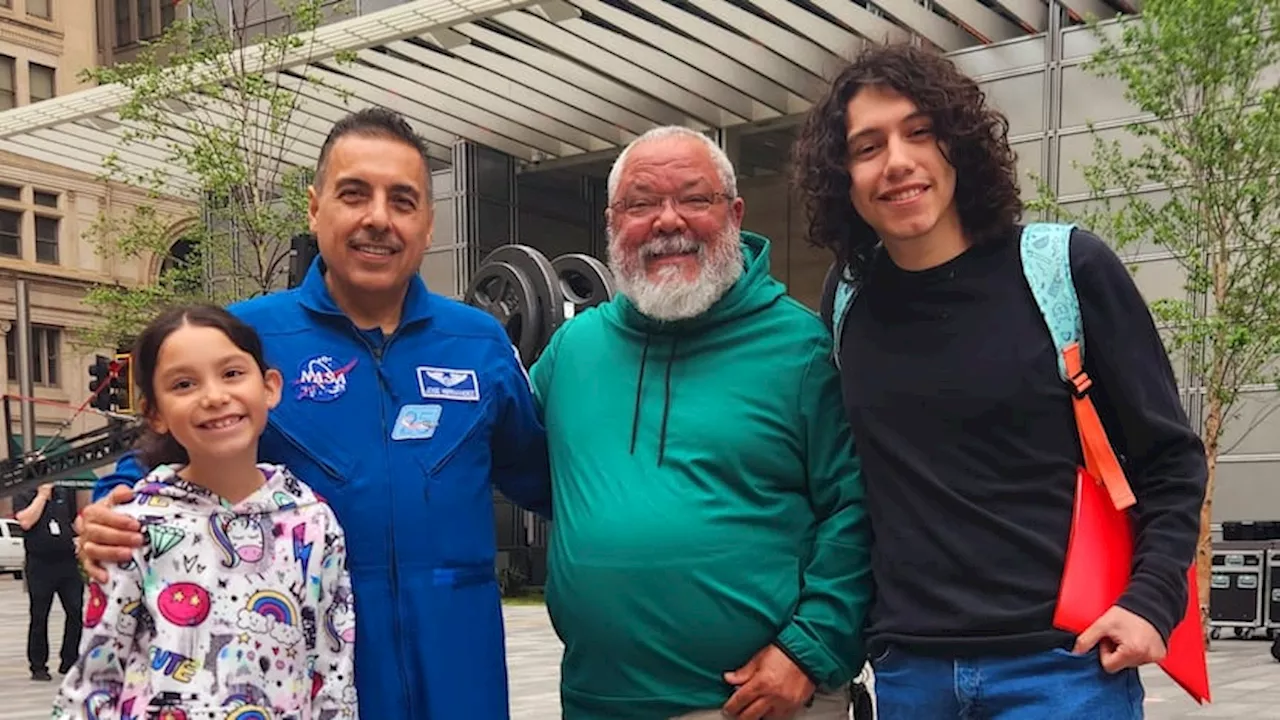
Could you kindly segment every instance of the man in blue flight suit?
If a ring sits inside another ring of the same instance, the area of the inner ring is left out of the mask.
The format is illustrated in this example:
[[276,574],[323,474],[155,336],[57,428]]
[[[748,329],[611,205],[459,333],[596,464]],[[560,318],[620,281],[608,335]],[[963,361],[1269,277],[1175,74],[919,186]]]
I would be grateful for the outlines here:
[[[284,463],[332,505],[347,534],[356,605],[356,678],[361,715],[371,718],[503,720],[509,716],[502,613],[494,571],[495,537],[491,487],[496,487],[516,503],[547,516],[550,512],[550,487],[545,438],[524,369],[502,326],[487,313],[429,292],[417,273],[431,238],[432,216],[430,181],[425,144],[400,117],[386,110],[368,109],[350,115],[334,126],[322,149],[310,198],[310,223],[321,253],[298,288],[234,304],[230,309],[262,334],[268,362],[286,375],[286,396],[271,413],[259,452],[264,460]],[[142,543],[136,526],[109,508],[132,497],[129,487],[147,472],[128,456],[98,488],[103,498],[84,512],[82,556],[91,563],[127,561],[129,547]]]

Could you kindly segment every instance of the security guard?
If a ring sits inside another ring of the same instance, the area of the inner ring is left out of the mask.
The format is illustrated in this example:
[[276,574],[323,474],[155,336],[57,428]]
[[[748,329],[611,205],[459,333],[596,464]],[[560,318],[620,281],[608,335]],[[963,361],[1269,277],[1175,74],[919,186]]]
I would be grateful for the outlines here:
[[47,666],[49,653],[48,634],[49,616],[55,594],[61,603],[65,616],[60,656],[59,672],[64,675],[77,660],[82,628],[83,583],[74,552],[72,523],[77,512],[74,489],[46,483],[14,496],[15,518],[23,530],[25,557],[24,573],[30,601],[30,620],[27,649],[32,681],[48,681],[52,679]]
[[[550,488],[545,439],[525,373],[503,328],[489,314],[430,292],[417,274],[431,237],[431,192],[425,145],[401,117],[382,109],[367,109],[340,120],[324,143],[310,197],[310,224],[320,251],[299,288],[235,304],[230,309],[262,334],[268,362],[286,375],[286,396],[271,414],[260,448],[263,459],[286,464],[332,505],[347,534],[356,608],[357,686],[362,716],[372,718],[491,720],[509,717],[502,614],[494,570],[495,536],[492,486],[522,506],[549,516]],[[131,496],[127,489],[116,489],[85,513],[83,556],[94,561],[123,561],[142,538],[108,507]],[[144,472],[131,458],[99,487],[136,482]]]

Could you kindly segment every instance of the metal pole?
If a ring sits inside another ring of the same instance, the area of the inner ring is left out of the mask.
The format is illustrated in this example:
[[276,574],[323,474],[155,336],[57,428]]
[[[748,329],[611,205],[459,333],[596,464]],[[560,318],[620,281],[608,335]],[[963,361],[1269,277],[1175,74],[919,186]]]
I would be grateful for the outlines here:
[[3,417],[5,429],[5,458],[13,459],[14,454],[12,438],[12,422],[10,396],[6,393],[3,399]]
[[22,447],[25,454],[34,451],[35,431],[34,404],[30,401],[34,394],[31,362],[32,358],[30,313],[28,287],[25,279],[20,278],[16,279],[16,329],[17,335],[15,344],[18,381],[21,395],[20,404]]

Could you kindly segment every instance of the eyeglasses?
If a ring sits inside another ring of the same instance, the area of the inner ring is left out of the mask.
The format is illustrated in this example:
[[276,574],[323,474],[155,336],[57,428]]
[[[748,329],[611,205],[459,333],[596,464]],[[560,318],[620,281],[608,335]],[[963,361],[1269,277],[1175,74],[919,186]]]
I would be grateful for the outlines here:
[[733,196],[720,192],[683,195],[678,197],[650,195],[627,197],[612,204],[610,208],[624,213],[629,217],[635,219],[650,218],[660,213],[667,203],[671,202],[677,213],[685,217],[695,217],[707,212],[721,200],[730,200]]

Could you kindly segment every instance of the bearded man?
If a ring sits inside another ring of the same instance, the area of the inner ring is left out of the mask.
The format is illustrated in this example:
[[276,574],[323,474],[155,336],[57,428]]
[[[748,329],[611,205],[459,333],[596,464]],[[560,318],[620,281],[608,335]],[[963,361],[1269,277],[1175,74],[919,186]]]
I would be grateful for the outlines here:
[[609,259],[620,295],[562,325],[530,373],[548,430],[554,491],[546,604],[564,647],[561,692],[565,719],[709,718],[843,720],[849,717],[851,677],[863,666],[862,627],[870,594],[869,537],[859,465],[840,400],[829,335],[818,316],[791,298],[770,274],[768,239],[739,230],[744,208],[730,162],[714,143],[691,129],[664,126],[642,135],[621,153],[608,178]]

